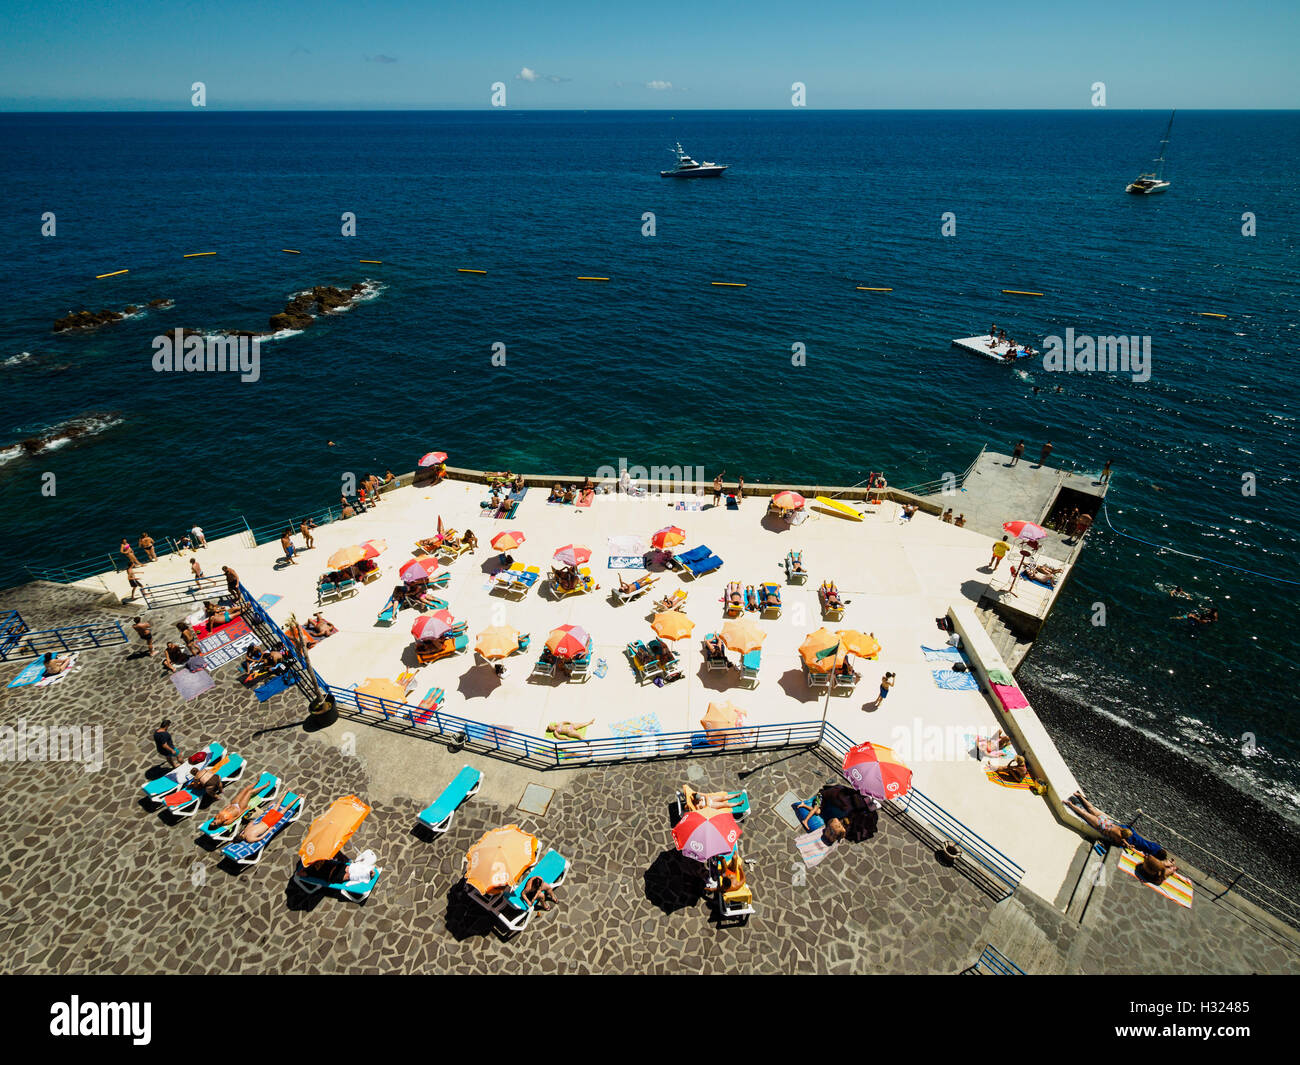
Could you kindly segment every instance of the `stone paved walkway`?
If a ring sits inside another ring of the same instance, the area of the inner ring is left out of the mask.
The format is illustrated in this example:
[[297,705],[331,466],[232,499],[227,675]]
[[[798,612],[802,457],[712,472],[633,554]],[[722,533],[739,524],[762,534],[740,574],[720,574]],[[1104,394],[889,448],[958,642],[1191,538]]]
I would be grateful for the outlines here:
[[[133,647],[84,652],[81,671],[62,684],[43,690],[0,688],[0,724],[103,725],[106,767],[95,773],[67,763],[0,763],[0,970],[13,973],[242,972],[956,973],[972,962],[990,936],[1021,922],[1042,945],[1031,971],[1300,971],[1297,953],[1218,906],[1181,911],[1135,882],[1117,875],[1097,894],[1082,927],[1033,899],[996,902],[957,872],[943,866],[901,823],[884,816],[874,839],[840,848],[807,874],[773,805],[789,789],[810,793],[835,774],[814,754],[771,753],[609,767],[560,775],[526,772],[469,752],[453,755],[428,740],[396,738],[427,750],[430,772],[447,780],[466,761],[497,777],[513,772],[558,789],[544,817],[532,817],[491,796],[470,801],[447,834],[431,844],[412,833],[420,801],[398,795],[373,799],[366,766],[323,735],[304,732],[302,698],[291,692],[260,705],[235,682],[233,665],[218,671],[216,688],[182,704],[158,666]],[[156,764],[149,733],[165,713],[185,749],[217,737],[249,759],[249,773],[271,768],[309,799],[308,817],[277,840],[261,865],[233,875],[196,842],[196,821],[168,824],[136,799],[146,771]],[[666,804],[683,778],[716,788],[737,786],[740,771],[762,766],[744,780],[754,804],[743,838],[759,911],[746,927],[717,930],[693,879],[671,847]],[[514,820],[574,863],[555,911],[537,915],[526,932],[504,943],[459,888],[462,855],[483,831]],[[351,849],[374,849],[385,872],[371,900],[359,907],[335,897],[304,898],[289,883],[290,864],[310,818],[349,791],[375,803]],[[41,625],[103,617],[102,608],[76,589],[39,586],[8,593],[3,602]],[[19,667],[5,665],[0,680],[6,684]]]

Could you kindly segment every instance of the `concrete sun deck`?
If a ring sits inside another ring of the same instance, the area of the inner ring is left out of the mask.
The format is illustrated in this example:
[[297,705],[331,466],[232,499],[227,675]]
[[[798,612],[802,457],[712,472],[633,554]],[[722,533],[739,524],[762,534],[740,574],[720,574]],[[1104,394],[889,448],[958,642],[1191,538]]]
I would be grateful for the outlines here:
[[[1075,830],[1059,823],[1043,798],[988,782],[970,737],[992,734],[1002,722],[985,694],[938,689],[920,647],[941,647],[946,637],[934,623],[954,602],[977,602],[988,580],[992,538],[969,527],[959,529],[922,513],[903,523],[894,501],[868,507],[864,521],[855,522],[814,511],[797,527],[766,517],[765,499],[748,499],[735,511],[689,496],[597,496],[591,508],[547,504],[545,490],[531,489],[513,521],[492,521],[480,507],[484,486],[447,480],[437,486],[397,488],[365,514],[315,530],[315,549],[297,552],[296,565],[284,565],[278,542],[250,548],[237,537],[211,543],[200,555],[206,574],[230,564],[253,595],[280,595],[269,611],[282,625],[292,612],[302,621],[316,611],[316,582],[336,548],[370,539],[387,540],[380,578],[322,612],[340,631],[312,649],[312,664],[331,685],[342,686],[415,668],[409,609],[390,627],[377,627],[376,619],[417,539],[434,535],[440,515],[447,528],[474,530],[482,546],[449,565],[450,585],[439,593],[457,619],[468,620],[471,652],[422,667],[408,699],[417,703],[433,685],[446,690],[446,712],[540,736],[550,722],[594,720],[588,738],[611,736],[616,723],[653,714],[662,732],[696,731],[710,701],[729,699],[746,712],[749,725],[828,720],[853,739],[887,744],[915,771],[915,785],[1027,870],[1023,885],[1050,903],[1060,896],[1084,841]],[[706,544],[725,561],[721,570],[692,582],[665,571],[650,594],[622,606],[610,594],[618,573],[607,568],[609,536],[649,534],[672,523],[687,531],[686,547]],[[722,626],[722,589],[732,579],[746,585],[775,580],[782,586],[782,617],[758,622],[768,633],[756,689],[741,688],[737,670],[706,672],[699,640]],[[849,605],[839,626],[874,633],[883,648],[877,661],[854,661],[863,678],[851,696],[818,696],[806,686],[796,647],[822,623],[817,592],[822,579],[833,579]],[[555,602],[541,582],[518,603],[491,591],[497,556],[487,541],[505,529],[524,531],[528,541],[512,556],[547,573],[553,551],[572,541],[592,548],[590,567],[600,591]],[[661,687],[638,684],[622,650],[631,639],[652,639],[653,600],[680,587],[688,592],[686,614],[696,622],[693,635],[676,646],[684,679]],[[547,632],[565,623],[581,624],[591,635],[608,672],[583,684],[528,679]],[[501,679],[471,653],[476,632],[490,624],[507,624],[533,636],[530,654],[507,659],[508,675]],[[428,802],[446,781],[407,758],[403,793]],[[168,556],[142,569],[147,585],[186,579],[190,557]],[[809,578],[803,586],[785,584],[782,561],[790,549],[802,551]],[[897,673],[896,688],[877,709],[877,684],[886,669]],[[128,593],[124,573],[102,577],[114,593]],[[674,509],[679,502],[702,509]]]

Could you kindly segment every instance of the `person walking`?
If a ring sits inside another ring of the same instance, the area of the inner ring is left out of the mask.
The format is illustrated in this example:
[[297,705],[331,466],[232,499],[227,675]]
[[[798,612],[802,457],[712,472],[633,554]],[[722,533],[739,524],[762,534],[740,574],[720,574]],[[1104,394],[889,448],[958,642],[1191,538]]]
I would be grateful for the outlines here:
[[158,561],[155,548],[155,542],[151,536],[146,532],[139,537],[139,545],[146,553],[150,562]]
[[152,657],[156,655],[154,647],[153,636],[151,626],[149,622],[143,620],[142,616],[135,616],[133,623],[133,628],[142,641],[146,643],[148,655]]
[[195,580],[196,586],[200,585],[203,578],[202,566],[196,556],[191,558],[190,567]]
[[878,709],[884,702],[895,683],[895,673],[891,671],[886,673],[882,676],[878,695],[873,705],[873,709]]
[[1019,462],[1024,451],[1025,445],[1023,440],[1020,440],[1015,446],[1012,453],[1012,459],[1010,465],[1015,466]]
[[1053,449],[1053,443],[1049,441],[1043,445],[1039,460],[1037,465],[1040,467],[1044,466],[1047,459],[1050,455]]
[[1010,548],[1008,536],[1004,535],[1000,541],[995,543],[992,548],[992,556],[989,565],[989,570],[994,571],[999,567],[1001,562],[1007,554]]
[[292,542],[292,530],[287,530],[282,536],[280,542],[284,556],[290,564],[297,564],[294,558],[295,548]]
[[736,499],[738,507],[743,500],[744,494],[744,480],[743,476],[738,476],[738,480],[736,494]]
[[228,594],[237,600],[240,584],[237,573],[230,566],[223,566],[222,571],[226,578]]
[[309,518],[302,520],[299,530],[304,539],[305,549],[309,549],[314,548],[314,540],[311,532],[316,526],[314,522]]
[[1107,485],[1111,476],[1111,469],[1113,460],[1108,458],[1100,477],[1099,484],[1103,485]]
[[119,551],[127,560],[130,566],[135,566],[140,565],[135,555],[133,549],[128,540],[124,538],[120,546]]
[[180,766],[180,753],[169,730],[171,723],[170,719],[163,719],[153,734],[155,745],[159,754],[166,762],[171,770]]
[[138,577],[137,564],[134,563],[128,566],[127,573],[128,582],[131,592],[128,601],[134,600],[137,592],[141,587],[141,583]]

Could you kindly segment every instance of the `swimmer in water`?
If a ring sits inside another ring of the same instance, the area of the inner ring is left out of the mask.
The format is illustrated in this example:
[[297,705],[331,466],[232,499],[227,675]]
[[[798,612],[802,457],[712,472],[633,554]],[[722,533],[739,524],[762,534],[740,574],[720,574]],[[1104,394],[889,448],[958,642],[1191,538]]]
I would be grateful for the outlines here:
[[1171,597],[1190,599],[1193,597],[1179,586],[1176,586],[1168,592]]

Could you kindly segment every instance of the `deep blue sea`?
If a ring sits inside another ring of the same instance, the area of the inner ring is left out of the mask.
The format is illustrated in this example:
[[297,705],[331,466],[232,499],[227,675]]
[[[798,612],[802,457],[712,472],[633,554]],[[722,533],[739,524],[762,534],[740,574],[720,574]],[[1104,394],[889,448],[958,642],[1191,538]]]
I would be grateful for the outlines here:
[[[751,480],[855,483],[876,468],[900,486],[965,469],[981,447],[1054,441],[1054,462],[1092,471],[1115,459],[1109,515],[1117,528],[1175,549],[1297,581],[1300,509],[1297,479],[1300,113],[1179,112],[1168,155],[1166,195],[1128,197],[1123,185],[1149,166],[1168,115],[1154,112],[789,112],[188,113],[0,116],[0,241],[5,315],[0,323],[0,446],[89,415],[97,433],[33,457],[0,450],[7,563],[75,562],[149,529],[155,537],[244,514],[254,526],[336,501],[343,472],[407,471],[426,449],[447,449],[454,465],[577,473],[619,463],[720,467]],[[1298,589],[1115,536],[1103,521],[1021,676],[1084,781],[1121,812],[1141,806],[1196,828],[1207,778],[1257,797],[1271,810],[1294,813],[1300,800],[1300,668],[1290,644]],[[378,284],[374,299],[264,347],[261,381],[153,372],[151,338],[174,327],[259,329],[301,288],[369,280]],[[1152,380],[993,365],[950,348],[950,338],[983,332],[992,320],[1039,348],[1049,333],[1151,336]],[[121,308],[164,296],[176,303],[88,335],[52,335],[51,321],[72,309]],[[1160,584],[1179,584],[1218,604],[1222,621],[1192,638]],[[662,181],[674,140],[694,155],[732,165],[721,181]],[[356,213],[356,236],[341,236],[342,213]],[[791,345],[805,345],[808,365],[791,367]],[[1107,604],[1107,626],[1092,626],[1093,603]],[[43,213],[55,213],[57,236],[41,236]],[[41,495],[42,473],[56,474],[56,494]],[[506,367],[491,366],[493,344],[505,344]],[[956,235],[940,235],[944,212],[955,214]],[[1044,292],[1038,299],[1000,295],[1001,288]],[[1253,212],[1257,235],[1243,236],[1243,212]],[[643,213],[654,212],[656,235],[643,236]]]

